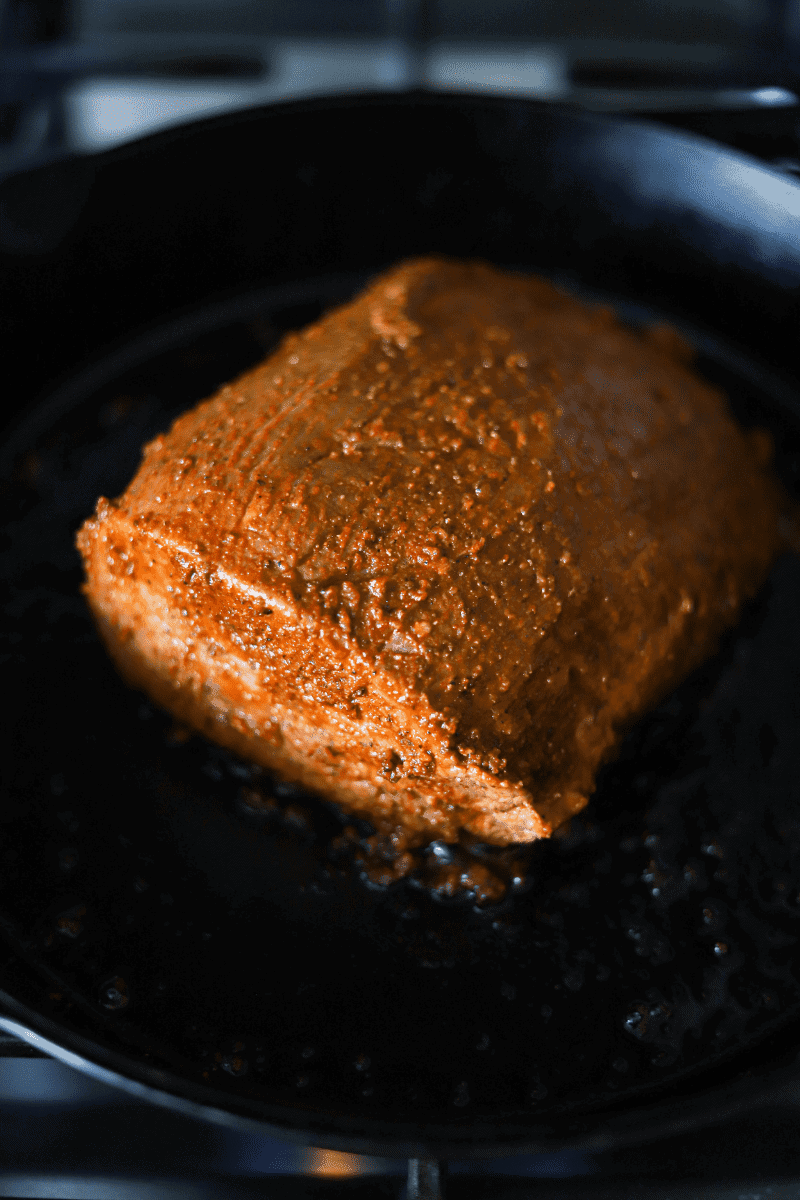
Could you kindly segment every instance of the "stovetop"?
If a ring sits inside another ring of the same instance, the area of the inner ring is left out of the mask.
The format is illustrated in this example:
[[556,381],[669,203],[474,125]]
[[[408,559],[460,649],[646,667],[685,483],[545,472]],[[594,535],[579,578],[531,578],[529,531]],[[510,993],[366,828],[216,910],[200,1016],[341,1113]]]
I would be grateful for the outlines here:
[[[382,1159],[322,1150],[221,1128],[142,1103],[4,1036],[0,1040],[0,1194],[6,1196],[83,1196],[92,1200],[127,1200],[127,1196],[151,1196],[172,1200],[280,1195],[289,1198],[320,1193],[370,1196],[401,1196],[407,1163],[400,1159]],[[750,1118],[637,1148],[599,1153],[572,1151],[450,1163],[447,1193],[453,1198],[552,1196],[574,1195],[604,1198],[751,1200],[783,1200],[800,1195],[800,1123],[795,1113],[774,1109]]]
[[[87,1197],[91,1200],[125,1200],[129,1197],[189,1200],[279,1196],[287,1200],[316,1194],[402,1197],[406,1162],[321,1150],[221,1128],[142,1103],[53,1060],[34,1056],[28,1047],[5,1036],[0,1041],[0,1195],[7,1196]],[[588,1154],[574,1151],[449,1164],[448,1196],[462,1200],[564,1196],[648,1200],[792,1200],[800,1194],[800,1124],[795,1113],[776,1108],[750,1118],[633,1149]]]

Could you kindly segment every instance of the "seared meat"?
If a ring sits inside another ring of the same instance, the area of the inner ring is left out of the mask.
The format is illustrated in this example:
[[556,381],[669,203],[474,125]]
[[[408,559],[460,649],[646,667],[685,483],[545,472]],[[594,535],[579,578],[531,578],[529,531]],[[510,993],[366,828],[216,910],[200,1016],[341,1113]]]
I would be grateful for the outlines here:
[[186,414],[146,447],[140,471],[118,501],[102,500],[77,537],[88,579],[85,590],[106,644],[126,678],[208,737],[396,833],[397,846],[469,836],[497,845],[538,840],[587,804],[597,771],[629,725],[706,657],[764,578],[778,548],[778,490],[766,470],[763,440],[736,427],[721,394],[691,372],[682,345],[665,330],[640,335],[623,328],[609,311],[580,303],[542,280],[503,273],[482,264],[423,259],[392,269],[355,300],[284,343],[268,360]]

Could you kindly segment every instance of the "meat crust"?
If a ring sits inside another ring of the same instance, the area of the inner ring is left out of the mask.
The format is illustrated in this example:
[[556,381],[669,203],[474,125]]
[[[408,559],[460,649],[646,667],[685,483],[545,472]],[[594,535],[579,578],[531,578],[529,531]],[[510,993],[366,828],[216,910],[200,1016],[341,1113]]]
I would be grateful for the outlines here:
[[102,499],[77,536],[88,579],[84,590],[106,644],[125,677],[190,726],[257,763],[312,788],[395,835],[397,848],[465,837],[501,845],[541,839],[587,804],[597,772],[631,723],[704,659],[762,581],[778,549],[779,493],[765,463],[764,443],[732,422],[722,395],[692,372],[681,344],[664,329],[640,335],[624,328],[609,310],[585,305],[538,278],[518,277],[481,264],[422,258],[379,277],[359,298],[284,342],[272,357],[181,417],[145,448],[141,468],[119,500]]

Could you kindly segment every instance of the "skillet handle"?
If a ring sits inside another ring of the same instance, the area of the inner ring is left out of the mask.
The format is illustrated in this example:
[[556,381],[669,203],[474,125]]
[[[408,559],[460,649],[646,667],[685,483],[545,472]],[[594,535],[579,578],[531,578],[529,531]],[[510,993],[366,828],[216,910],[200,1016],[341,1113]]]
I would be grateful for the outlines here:
[[444,1200],[444,1184],[446,1176],[446,1163],[436,1159],[421,1159],[409,1158],[408,1163],[407,1186],[405,1200]]

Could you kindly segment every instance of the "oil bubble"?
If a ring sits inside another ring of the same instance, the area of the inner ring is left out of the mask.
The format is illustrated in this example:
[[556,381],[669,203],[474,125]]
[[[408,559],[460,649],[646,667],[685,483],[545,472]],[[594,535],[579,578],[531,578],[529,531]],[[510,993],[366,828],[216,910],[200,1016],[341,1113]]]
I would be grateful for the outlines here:
[[221,1063],[222,1069],[228,1073],[236,1077],[241,1077],[247,1073],[249,1065],[247,1059],[240,1054],[236,1053],[222,1057]]
[[129,992],[127,982],[120,976],[115,976],[105,981],[100,987],[100,1003],[106,1009],[119,1011],[125,1009],[129,1003]]

